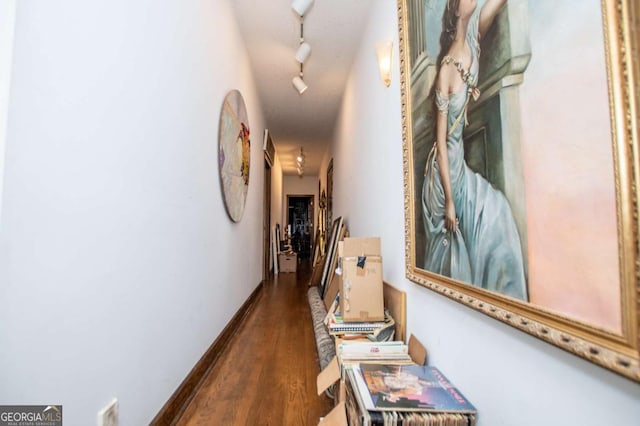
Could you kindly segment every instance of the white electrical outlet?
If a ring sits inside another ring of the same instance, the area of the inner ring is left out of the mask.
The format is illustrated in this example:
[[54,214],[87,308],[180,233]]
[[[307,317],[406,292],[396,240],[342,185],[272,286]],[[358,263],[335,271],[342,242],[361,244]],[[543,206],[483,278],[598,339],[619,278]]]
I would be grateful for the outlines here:
[[117,398],[115,398],[101,410],[98,412],[97,419],[97,426],[118,426],[118,402]]

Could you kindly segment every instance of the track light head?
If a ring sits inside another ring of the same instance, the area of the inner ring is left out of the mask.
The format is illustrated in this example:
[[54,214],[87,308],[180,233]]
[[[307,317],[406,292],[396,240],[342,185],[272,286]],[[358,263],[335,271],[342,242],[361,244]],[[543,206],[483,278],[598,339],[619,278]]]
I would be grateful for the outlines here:
[[308,87],[305,82],[304,82],[300,76],[295,76],[292,80],[293,85],[300,95],[301,95],[306,91]]
[[291,7],[300,17],[303,17],[311,6],[312,6],[313,2],[313,0],[293,0]]
[[296,158],[296,161],[299,166],[300,166],[304,165],[305,159],[305,155],[303,151],[303,149],[301,146],[300,151],[300,152]]
[[310,44],[306,42],[302,42],[299,46],[297,50],[295,55],[295,59],[301,64],[305,62],[309,56],[311,52],[311,48]]

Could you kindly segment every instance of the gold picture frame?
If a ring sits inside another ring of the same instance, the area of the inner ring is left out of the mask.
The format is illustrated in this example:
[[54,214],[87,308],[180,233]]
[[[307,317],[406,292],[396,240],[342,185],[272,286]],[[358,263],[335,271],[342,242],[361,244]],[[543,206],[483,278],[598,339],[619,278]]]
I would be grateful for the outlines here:
[[[530,33],[520,43],[511,32],[516,27],[535,32],[535,10],[542,2],[510,0],[501,8],[480,44],[478,88],[481,94],[478,101],[482,106],[468,113],[469,123],[462,138],[481,141],[481,154],[465,152],[465,164],[474,162],[474,173],[484,176],[491,186],[504,194],[510,206],[520,238],[527,290],[523,297],[516,297],[427,269],[429,255],[425,225],[433,216],[425,217],[425,169],[430,149],[435,146],[429,113],[433,99],[431,88],[438,75],[437,60],[444,8],[457,2],[450,0],[397,0],[398,13],[402,109],[406,275],[409,280],[630,379],[640,383],[640,222],[638,210],[640,195],[640,150],[638,125],[639,97],[639,5],[631,0],[601,0],[599,10],[586,10],[585,14],[600,17],[573,27],[598,24],[600,28],[585,28],[602,38],[601,83],[595,85],[606,101],[593,103],[604,111],[599,120],[608,123],[605,143],[601,137],[597,143],[609,156],[598,173],[613,175],[602,190],[611,194],[612,237],[601,238],[611,258],[607,265],[617,265],[614,273],[594,280],[602,293],[591,298],[595,302],[608,302],[607,314],[580,314],[580,302],[574,302],[576,311],[566,308],[574,298],[582,301],[582,281],[566,279],[576,268],[534,245],[533,240],[549,237],[552,221],[545,221],[530,206],[546,206],[528,191],[532,180],[527,159],[514,159],[512,154],[497,159],[491,153],[492,129],[474,124],[474,119],[487,115],[491,96],[505,96],[494,103],[503,107],[498,119],[490,119],[501,124],[502,144],[506,144],[504,135],[525,135],[505,150],[517,149],[543,126],[526,127],[540,114],[524,95],[525,85],[538,78],[541,69],[553,82],[559,69],[540,62],[546,51],[537,50]],[[569,98],[550,87],[560,117],[574,117],[589,105]],[[572,256],[576,246],[575,235],[582,237],[585,232],[552,234],[556,245]],[[534,273],[543,264],[558,272],[536,281]],[[575,196],[587,213],[592,202],[596,211],[607,203],[595,204],[587,197]],[[598,124],[585,119],[583,132],[596,133],[603,131]],[[563,34],[537,34],[538,39],[546,37],[554,43],[563,43]],[[575,140],[559,139],[550,141],[554,146],[579,145]],[[565,227],[573,227],[573,213],[582,213],[574,209],[567,215]],[[489,170],[494,163],[507,164],[498,174]],[[531,19],[531,25],[507,25],[521,19]],[[591,263],[582,259],[585,269],[598,266],[600,258]],[[558,188],[556,196],[562,201],[574,192],[564,193]],[[573,178],[590,187],[589,177]],[[574,160],[560,152],[556,154],[568,163]],[[578,5],[584,2],[570,2],[572,7],[582,8],[595,7]],[[554,27],[547,14],[545,31]],[[568,14],[561,17],[564,24],[575,16]],[[517,108],[510,104],[505,114],[504,104],[516,100]],[[569,52],[581,58],[589,57],[583,52]],[[492,49],[501,37],[506,44]],[[562,130],[553,128],[554,134],[562,134]],[[486,2],[480,0],[477,7],[481,8]],[[585,283],[584,293],[592,290]],[[580,69],[573,77],[578,80]]]

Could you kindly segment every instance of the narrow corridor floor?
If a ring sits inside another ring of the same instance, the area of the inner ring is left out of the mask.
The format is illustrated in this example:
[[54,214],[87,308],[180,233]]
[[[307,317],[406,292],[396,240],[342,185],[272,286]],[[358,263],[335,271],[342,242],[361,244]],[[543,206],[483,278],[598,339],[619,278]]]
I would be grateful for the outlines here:
[[321,417],[331,410],[334,402],[324,395],[318,396],[316,392],[316,376],[320,372],[307,297],[308,284],[311,268],[303,262],[296,273],[282,273],[265,283],[256,305],[207,376],[193,399],[183,413],[177,425],[316,425]]

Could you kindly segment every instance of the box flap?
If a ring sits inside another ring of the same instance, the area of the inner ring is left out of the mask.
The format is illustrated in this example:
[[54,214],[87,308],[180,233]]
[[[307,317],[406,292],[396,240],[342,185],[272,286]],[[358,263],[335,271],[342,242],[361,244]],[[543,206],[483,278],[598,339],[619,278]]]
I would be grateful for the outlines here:
[[412,361],[418,365],[427,365],[427,350],[416,337],[412,334],[410,337],[408,344],[408,351]]
[[345,402],[341,402],[333,408],[323,419],[321,419],[318,425],[329,426],[348,426],[346,414]]
[[337,357],[334,356],[330,363],[320,372],[317,378],[317,390],[319,396],[328,388],[334,383],[340,379],[340,368],[338,364]]
[[347,401],[346,400],[346,387],[345,389],[346,384],[345,384],[344,380],[340,380],[338,390],[338,394],[337,392],[338,397],[337,401],[338,403]]
[[344,238],[344,257],[361,256],[381,256],[381,243],[380,238],[376,237],[371,238]]

